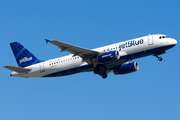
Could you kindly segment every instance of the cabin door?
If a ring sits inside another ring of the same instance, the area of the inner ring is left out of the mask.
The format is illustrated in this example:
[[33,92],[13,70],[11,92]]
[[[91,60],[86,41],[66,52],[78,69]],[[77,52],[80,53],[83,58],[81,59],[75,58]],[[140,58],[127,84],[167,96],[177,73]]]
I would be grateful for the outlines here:
[[39,65],[41,74],[43,72],[45,72],[44,66],[44,62],[41,62]]
[[151,35],[149,35],[148,38],[148,45],[153,45],[154,44],[153,40],[153,36]]

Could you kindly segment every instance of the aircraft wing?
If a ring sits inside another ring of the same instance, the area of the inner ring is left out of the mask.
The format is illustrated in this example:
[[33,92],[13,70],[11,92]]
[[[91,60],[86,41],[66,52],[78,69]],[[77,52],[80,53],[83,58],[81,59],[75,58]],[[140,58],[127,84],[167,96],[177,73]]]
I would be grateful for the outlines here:
[[91,59],[95,58],[100,53],[96,51],[95,51],[80,47],[72,45],[62,42],[55,40],[46,40],[46,42],[49,42],[57,46],[61,49],[61,52],[66,51],[71,53],[75,55],[72,56],[80,56],[83,60],[84,61],[85,61],[90,64],[91,64]]
[[3,67],[16,72],[21,73],[25,73],[30,71],[30,69],[18,67],[12,66],[10,66],[6,65],[8,66],[3,66]]

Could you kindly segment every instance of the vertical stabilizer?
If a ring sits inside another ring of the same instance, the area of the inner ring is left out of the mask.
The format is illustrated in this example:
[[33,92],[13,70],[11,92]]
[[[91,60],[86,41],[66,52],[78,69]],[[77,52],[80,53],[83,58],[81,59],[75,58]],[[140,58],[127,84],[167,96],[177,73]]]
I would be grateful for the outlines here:
[[26,67],[31,65],[34,64],[42,62],[42,61],[37,58],[23,46],[18,42],[12,42],[14,43],[10,43],[10,45],[11,47],[17,62],[19,67]]

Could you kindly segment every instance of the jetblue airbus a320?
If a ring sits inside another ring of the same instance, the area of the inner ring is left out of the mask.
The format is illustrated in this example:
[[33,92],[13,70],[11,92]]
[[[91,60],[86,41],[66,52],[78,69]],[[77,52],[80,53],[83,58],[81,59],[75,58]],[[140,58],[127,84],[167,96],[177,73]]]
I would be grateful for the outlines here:
[[23,46],[18,42],[9,43],[13,52],[19,67],[11,66],[8,65],[3,67],[13,71],[9,76],[20,77],[26,77],[24,78],[33,77],[53,77],[64,76],[82,72],[87,72],[92,71],[96,74],[102,76],[102,78],[106,78],[108,73],[112,72],[116,75],[129,73],[137,71],[139,67],[137,62],[134,62],[131,60],[151,55],[157,57],[159,61],[162,61],[162,58],[158,56],[167,52],[166,51],[173,47],[177,44],[177,41],[174,39],[162,34],[157,34],[153,35],[150,35],[134,39],[129,40],[122,42],[98,48],[92,50],[76,46],[55,40],[46,40],[47,43],[51,43],[57,46],[61,49],[61,52],[66,51],[73,54],[53,59],[46,61],[41,60],[36,57]]

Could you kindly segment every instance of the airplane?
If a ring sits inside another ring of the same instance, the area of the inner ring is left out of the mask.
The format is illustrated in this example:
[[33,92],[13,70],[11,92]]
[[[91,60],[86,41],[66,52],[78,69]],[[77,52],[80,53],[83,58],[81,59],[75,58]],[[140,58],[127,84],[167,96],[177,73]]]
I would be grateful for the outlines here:
[[125,41],[98,48],[92,50],[80,47],[55,40],[49,40],[45,39],[46,43],[50,43],[60,48],[61,52],[66,51],[72,54],[65,56],[45,61],[41,60],[34,56],[34,55],[18,42],[14,42],[10,43],[13,52],[19,67],[12,66],[8,65],[3,67],[13,71],[9,76],[18,77],[22,77],[26,78],[33,77],[54,77],[70,75],[77,73],[84,72],[95,72],[93,73],[99,75],[103,78],[107,77],[108,73],[112,72],[116,75],[128,74],[136,71],[140,68],[137,62],[132,60],[139,58],[148,56],[152,55],[158,58],[159,61],[162,61],[162,57],[159,57],[159,55],[164,54],[168,50],[175,46],[177,44],[177,40],[170,38],[166,35],[161,34],[157,34],[151,35],[149,35]]

